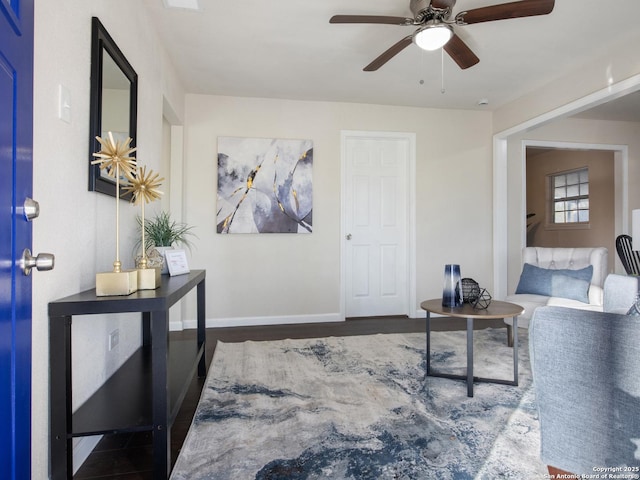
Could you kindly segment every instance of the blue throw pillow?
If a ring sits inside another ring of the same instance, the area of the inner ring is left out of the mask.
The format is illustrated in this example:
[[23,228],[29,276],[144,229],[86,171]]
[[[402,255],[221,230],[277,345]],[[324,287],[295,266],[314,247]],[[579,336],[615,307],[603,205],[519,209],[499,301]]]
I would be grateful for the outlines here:
[[585,303],[589,303],[588,292],[593,272],[593,266],[589,266],[579,270],[561,269],[545,269],[526,263],[525,262],[518,286],[516,290],[516,294],[534,294],[553,297],[558,297],[572,299]]

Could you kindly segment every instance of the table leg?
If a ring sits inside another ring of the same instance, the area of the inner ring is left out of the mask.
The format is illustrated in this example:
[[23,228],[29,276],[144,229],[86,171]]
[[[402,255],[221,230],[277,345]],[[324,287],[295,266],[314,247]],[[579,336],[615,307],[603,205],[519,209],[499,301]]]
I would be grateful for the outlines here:
[[467,383],[468,397],[473,397],[473,356],[473,318],[467,318]]
[[203,279],[197,286],[197,339],[198,349],[202,348],[203,351],[198,364],[198,377],[206,377],[206,364],[205,345],[206,339],[205,310],[206,312],[205,303],[206,296],[205,285],[205,280]]
[[517,321],[518,317],[514,315],[513,320],[513,351],[514,373],[514,386],[518,386],[518,326]]
[[474,331],[474,317],[467,318],[460,315],[453,316],[467,319],[467,371],[463,374],[445,373],[432,368],[431,361],[431,342],[430,311],[423,307],[426,312],[426,341],[425,378],[429,376],[467,381],[467,393],[468,397],[474,397],[474,382],[483,383],[491,383],[518,386],[518,327],[517,316],[513,317],[513,324],[512,326],[514,343],[513,347],[514,376],[513,380],[479,377],[474,377],[474,347],[473,343]]
[[151,311],[152,373],[152,418],[153,424],[152,441],[153,479],[164,479],[168,478],[171,468],[169,415],[168,356],[168,311]]
[[427,311],[426,316],[426,376],[428,376],[429,375],[431,370],[430,365],[430,313],[431,312]]
[[142,312],[142,345],[147,346],[151,345],[151,336],[150,319],[151,315],[150,312]]
[[[71,366],[72,360],[71,343],[71,331],[72,319],[70,315],[60,317],[50,317],[50,355],[50,442],[50,462],[51,478],[54,480],[72,478],[73,472],[73,447],[71,435],[72,431],[72,389]],[[64,351],[64,356],[59,355]]]

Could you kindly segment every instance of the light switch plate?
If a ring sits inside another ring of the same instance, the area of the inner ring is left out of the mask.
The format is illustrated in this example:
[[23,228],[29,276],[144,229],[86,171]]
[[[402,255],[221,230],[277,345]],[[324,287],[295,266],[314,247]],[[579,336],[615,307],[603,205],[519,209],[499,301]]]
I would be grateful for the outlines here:
[[66,122],[67,123],[71,123],[71,97],[70,92],[68,88],[61,84],[59,85],[58,106],[58,118]]

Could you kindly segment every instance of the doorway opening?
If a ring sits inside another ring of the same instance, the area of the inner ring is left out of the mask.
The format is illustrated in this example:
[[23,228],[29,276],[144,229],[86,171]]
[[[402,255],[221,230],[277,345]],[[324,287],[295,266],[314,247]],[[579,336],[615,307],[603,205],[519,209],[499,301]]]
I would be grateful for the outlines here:
[[605,246],[611,252],[615,252],[615,214],[616,210],[615,175],[615,152],[605,145],[601,148],[560,148],[553,146],[534,146],[530,145],[525,147],[526,203],[526,246],[551,247],[584,247]]
[[[162,146],[161,159],[161,176],[165,178],[164,192],[160,206],[162,211],[170,213],[172,220],[181,223],[185,221],[183,207],[183,178],[184,166],[183,162],[184,138],[184,128],[180,119],[166,98],[163,98]],[[187,322],[186,304],[181,300],[169,309],[169,317],[170,331],[181,330],[187,328],[196,328],[196,320]]]

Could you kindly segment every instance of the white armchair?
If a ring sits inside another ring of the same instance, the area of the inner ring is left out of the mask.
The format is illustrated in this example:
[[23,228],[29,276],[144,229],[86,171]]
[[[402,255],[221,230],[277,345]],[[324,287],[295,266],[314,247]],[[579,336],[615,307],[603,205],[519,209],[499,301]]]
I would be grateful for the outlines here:
[[[537,307],[547,305],[568,307],[586,310],[603,311],[603,288],[605,279],[608,274],[608,251],[605,247],[583,248],[567,248],[525,247],[523,251],[523,263],[544,269],[561,270],[579,270],[589,266],[593,266],[593,271],[585,298],[578,299],[573,295],[552,296],[535,293],[515,293],[507,296],[505,300],[522,306],[525,311],[518,319],[518,327],[527,328],[534,311]],[[511,346],[513,337],[512,326],[513,319],[504,319],[508,327],[508,341]],[[521,276],[520,288],[523,280]]]

